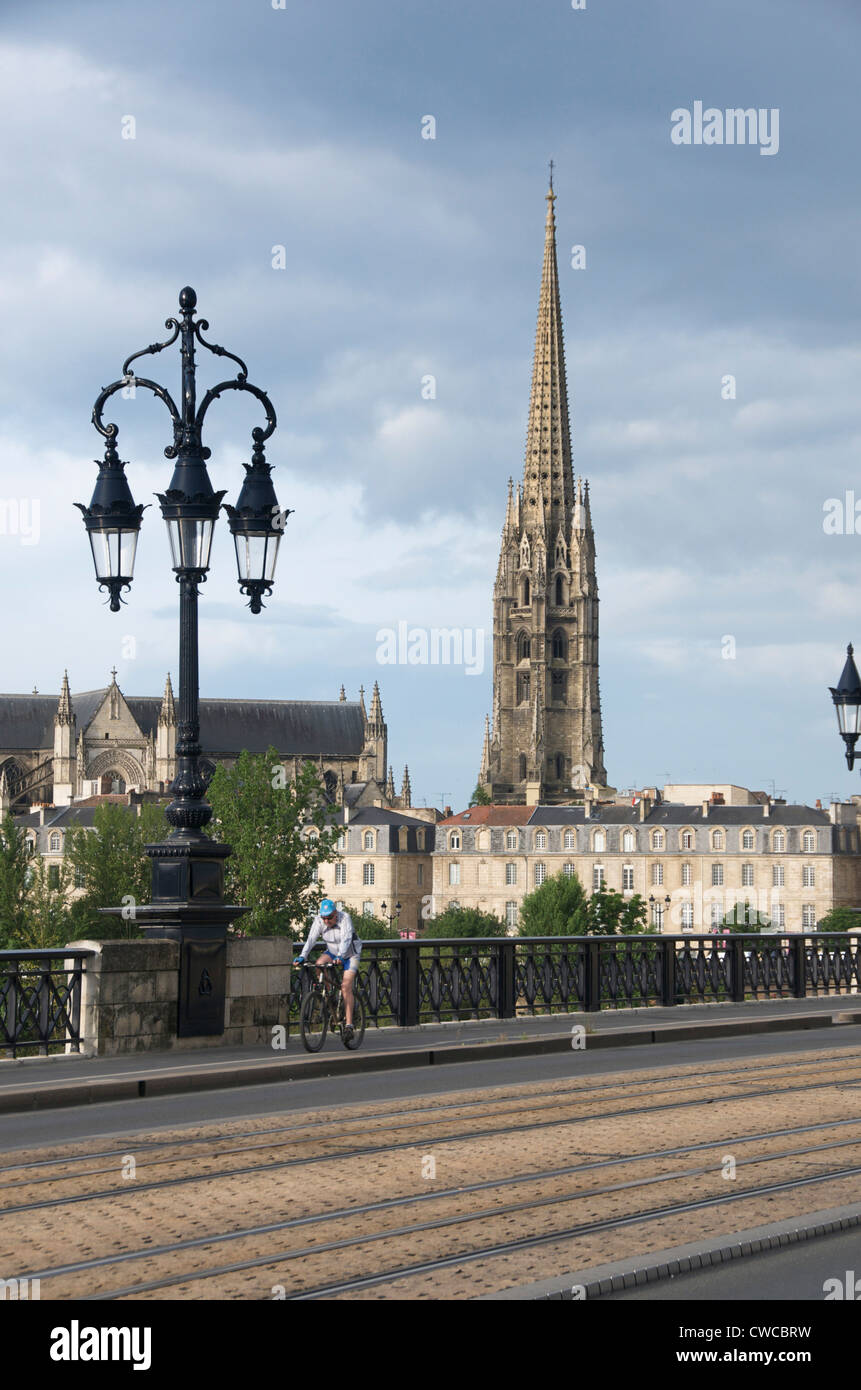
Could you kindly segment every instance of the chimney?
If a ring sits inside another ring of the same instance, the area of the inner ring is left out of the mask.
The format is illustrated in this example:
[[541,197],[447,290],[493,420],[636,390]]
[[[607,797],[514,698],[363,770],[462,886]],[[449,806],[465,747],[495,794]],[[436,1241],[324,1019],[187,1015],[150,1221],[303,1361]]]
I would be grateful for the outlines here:
[[351,809],[349,805],[345,803],[343,808],[344,818],[344,825],[347,826],[350,821]]
[[449,819],[452,815],[452,810],[451,806],[446,806],[444,809],[444,817]]
[[822,807],[821,799],[817,799],[815,803],[816,810],[817,809],[821,811]]
[[701,804],[701,809],[703,818],[706,819],[708,818],[709,810],[710,803],[708,799],[704,799]]
[[770,814],[770,801],[767,799],[763,804],[763,814],[764,818],[768,818]]
[[832,801],[829,806],[829,819],[832,824],[838,824],[839,808],[839,803]]
[[584,816],[586,819],[591,818],[593,802],[593,792],[590,786],[584,792]]
[[651,809],[651,798],[644,796],[642,796],[639,802],[639,818],[640,822],[645,821]]

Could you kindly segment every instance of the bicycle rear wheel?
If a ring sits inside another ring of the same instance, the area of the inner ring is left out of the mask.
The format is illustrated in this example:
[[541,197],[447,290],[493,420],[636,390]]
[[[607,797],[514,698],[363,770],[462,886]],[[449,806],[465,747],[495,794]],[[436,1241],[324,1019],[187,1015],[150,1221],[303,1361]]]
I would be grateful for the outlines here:
[[327,1034],[329,1019],[328,1004],[321,990],[314,989],[305,998],[302,1005],[300,1019],[300,1029],[303,1046],[310,1052],[317,1052],[322,1048]]

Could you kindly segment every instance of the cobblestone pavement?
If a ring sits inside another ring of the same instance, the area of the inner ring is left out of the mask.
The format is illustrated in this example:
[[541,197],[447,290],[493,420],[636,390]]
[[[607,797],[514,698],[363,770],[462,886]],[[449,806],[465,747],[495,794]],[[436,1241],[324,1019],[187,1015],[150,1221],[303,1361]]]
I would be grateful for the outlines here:
[[704,1075],[698,1066],[667,1066],[554,1082],[514,1084],[421,1098],[313,1110],[46,1147],[3,1156],[0,1207],[0,1267],[19,1276],[41,1277],[43,1298],[268,1299],[331,1290],[322,1296],[359,1299],[461,1299],[855,1200],[861,1174],[861,1047],[733,1061]]

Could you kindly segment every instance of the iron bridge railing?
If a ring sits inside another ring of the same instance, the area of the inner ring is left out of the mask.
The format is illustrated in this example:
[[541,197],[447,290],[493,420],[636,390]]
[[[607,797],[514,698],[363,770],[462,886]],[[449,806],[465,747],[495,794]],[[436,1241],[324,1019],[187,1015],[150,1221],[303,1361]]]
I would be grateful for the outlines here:
[[46,1055],[50,1052],[81,1050],[80,1024],[82,979],[85,959],[94,955],[93,951],[61,947],[47,950],[0,950],[0,1056],[16,1057],[21,1053]]
[[[366,942],[362,951],[358,985],[369,1022],[379,1026],[416,1026],[422,1023],[627,1008],[861,993],[861,933],[818,933],[781,936],[756,934],[442,939]],[[293,975],[288,1021],[297,1022],[302,997],[312,982],[312,970],[307,966]]]

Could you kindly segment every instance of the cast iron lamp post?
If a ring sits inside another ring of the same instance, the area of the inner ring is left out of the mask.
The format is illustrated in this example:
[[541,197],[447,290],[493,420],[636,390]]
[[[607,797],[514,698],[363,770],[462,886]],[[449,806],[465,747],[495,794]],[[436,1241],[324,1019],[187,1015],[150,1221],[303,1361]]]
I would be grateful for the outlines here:
[[387,905],[384,900],[381,904],[381,909],[384,920],[388,920],[390,930],[398,920],[402,909],[400,902],[396,903],[394,913],[387,913]]
[[[131,586],[137,541],[144,506],[135,505],[116,446],[118,426],[103,423],[103,409],[110,396],[127,387],[143,387],[153,392],[168,407],[174,440],[163,452],[176,462],[168,489],[158,496],[169,537],[173,568],[180,587],[179,697],[175,776],[166,817],[173,830],[165,843],[145,847],[152,862],[152,903],[134,910],[149,937],[177,940],[181,945],[179,1035],[223,1032],[227,924],[248,909],[224,903],[224,861],[232,851],[204,834],[213,812],[205,797],[206,779],[201,769],[197,610],[199,587],[207,578],[213,532],[225,492],[213,490],[205,464],[212,451],[202,445],[202,426],[210,404],[228,390],[246,391],[261,401],[267,426],[252,430],[253,452],[235,508],[224,504],[235,546],[240,592],[249,595],[251,612],[260,613],[263,595],[271,593],[280,538],[288,512],[280,512],[265,455],[265,443],[276,427],[276,415],[266,393],[249,382],[244,361],[202,337],[210,326],[205,319],[195,320],[196,292],[188,286],[179,293],[180,317],[165,320],[173,336],[131,355],[123,365],[121,378],[102,390],[93,407],[93,422],[106,444],[90,508],[79,503],[89,538],[99,587],[108,590],[111,611],[120,611],[121,592]],[[138,357],[163,351],[179,339],[182,360],[181,411],[162,385],[134,374],[130,366]],[[239,365],[237,376],[213,386],[196,406],[195,343]]]
[[837,688],[829,688],[836,710],[840,734],[846,745],[845,755],[849,769],[852,770],[856,759],[855,745],[861,733],[861,680],[853,656],[853,647],[850,643],[847,648],[847,657]]

